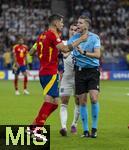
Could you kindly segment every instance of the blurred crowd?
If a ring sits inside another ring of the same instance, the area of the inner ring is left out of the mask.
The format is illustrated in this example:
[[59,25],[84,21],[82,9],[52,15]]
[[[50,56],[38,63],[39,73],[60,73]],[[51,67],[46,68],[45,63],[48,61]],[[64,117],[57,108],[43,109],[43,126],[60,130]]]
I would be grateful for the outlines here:
[[[38,35],[46,29],[48,22],[48,18],[51,14],[50,4],[49,0],[42,0],[37,2],[33,0],[28,1],[24,0],[22,1],[18,0],[14,1],[13,0],[9,1],[10,0],[4,0],[2,4],[0,6],[1,6],[0,17],[0,62],[0,68],[2,68],[2,69],[7,66],[6,63],[6,62],[10,61],[11,65],[13,62],[12,57],[12,53],[11,53],[13,45],[16,44],[17,44],[17,38],[19,35],[23,35],[25,41],[25,45],[26,43],[30,49],[36,40]],[[38,61],[37,58],[34,58],[34,65],[33,69],[37,69],[37,65],[39,65],[35,63]],[[29,58],[28,62],[30,60]],[[7,68],[10,69],[10,68],[11,67]]]
[[[101,52],[102,50],[102,56],[101,63],[106,63],[110,62],[117,63],[120,59],[124,59],[127,63],[129,62],[128,58],[129,52],[129,40],[126,34],[126,28],[129,24],[128,25],[129,19],[129,4],[128,0],[89,0],[65,0],[68,11],[67,18],[66,17],[67,23],[64,27],[63,32],[63,38],[67,39],[68,35],[68,27],[71,22],[81,14],[88,16],[92,20],[91,27],[91,31],[96,33],[100,36],[102,44]],[[0,59],[4,59],[3,54],[4,53],[12,49],[12,45],[16,44],[17,35],[21,34],[24,35],[26,43],[30,48],[34,42],[39,34],[46,29],[48,22],[48,18],[51,14],[51,0],[39,0],[37,3],[36,0],[31,0],[29,1],[25,0],[19,1],[21,0],[12,1],[14,0],[5,0],[2,2],[1,0],[0,17]]]
[[69,13],[70,20],[71,22],[74,18],[75,17],[81,15],[79,14],[83,14],[91,18],[92,24],[92,31],[96,33],[101,37],[103,57],[103,61],[114,61],[114,59],[109,59],[114,57],[115,58],[121,56],[127,52],[128,54],[129,52],[129,40],[126,35],[126,27],[129,26],[129,1],[127,0],[98,0],[79,0],[81,1],[75,0],[67,0],[68,5],[67,6],[69,11],[67,12],[70,12],[70,9],[72,13]]

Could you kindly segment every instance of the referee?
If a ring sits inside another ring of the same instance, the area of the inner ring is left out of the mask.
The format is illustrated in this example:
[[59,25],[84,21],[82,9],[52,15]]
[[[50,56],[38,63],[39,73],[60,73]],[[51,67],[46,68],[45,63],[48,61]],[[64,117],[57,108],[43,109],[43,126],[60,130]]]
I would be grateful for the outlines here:
[[[78,95],[80,104],[80,115],[82,120],[83,130],[84,131],[82,137],[89,137],[96,138],[97,136],[98,119],[99,109],[99,105],[98,101],[100,76],[99,68],[100,48],[100,40],[99,36],[93,33],[88,31],[90,24],[90,19],[85,16],[80,16],[78,20],[77,26],[78,28],[78,33],[72,37],[71,41],[70,42],[76,41],[80,36],[86,34],[87,36],[87,40],[79,44],[79,46],[73,50],[73,54],[75,62],[75,94]],[[88,115],[87,98],[88,92],[90,97],[91,102],[91,106],[92,122],[91,133],[89,132],[88,119]]]

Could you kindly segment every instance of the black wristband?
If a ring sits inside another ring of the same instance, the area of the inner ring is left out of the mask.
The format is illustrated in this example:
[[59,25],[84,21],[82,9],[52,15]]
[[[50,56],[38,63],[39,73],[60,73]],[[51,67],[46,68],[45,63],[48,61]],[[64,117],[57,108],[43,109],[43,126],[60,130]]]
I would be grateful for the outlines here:
[[83,55],[86,55],[87,52],[85,51],[83,51]]

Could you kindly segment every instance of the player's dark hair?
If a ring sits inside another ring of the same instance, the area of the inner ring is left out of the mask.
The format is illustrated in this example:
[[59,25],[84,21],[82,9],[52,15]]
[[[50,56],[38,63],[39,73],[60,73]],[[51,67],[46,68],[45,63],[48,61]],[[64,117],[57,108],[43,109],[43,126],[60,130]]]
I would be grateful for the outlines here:
[[82,15],[78,18],[82,19],[86,20],[84,21],[90,24],[88,25],[91,25],[91,22],[90,18],[89,18],[86,16],[84,15]]
[[69,27],[72,26],[77,26],[77,21],[74,21],[70,23]]
[[58,20],[60,21],[63,17],[62,15],[58,14],[54,14],[52,15],[48,18],[49,24],[53,23],[53,21]]

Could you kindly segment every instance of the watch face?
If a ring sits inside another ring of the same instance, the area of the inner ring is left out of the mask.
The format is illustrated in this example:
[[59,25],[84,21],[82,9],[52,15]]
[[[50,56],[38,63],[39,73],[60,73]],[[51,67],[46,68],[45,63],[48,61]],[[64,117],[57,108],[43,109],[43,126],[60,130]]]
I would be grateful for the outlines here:
[[83,54],[86,55],[86,51],[85,50]]

